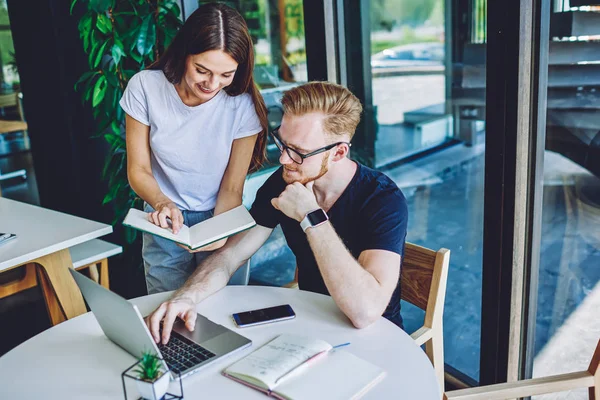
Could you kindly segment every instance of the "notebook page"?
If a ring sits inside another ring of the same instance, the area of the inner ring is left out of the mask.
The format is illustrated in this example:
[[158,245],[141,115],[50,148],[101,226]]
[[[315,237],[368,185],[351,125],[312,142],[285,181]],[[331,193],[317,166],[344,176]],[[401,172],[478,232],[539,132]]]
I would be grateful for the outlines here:
[[242,205],[233,209],[203,221],[189,228],[190,244],[193,250],[220,239],[249,228],[255,225],[255,222],[246,208]]
[[331,345],[324,341],[307,337],[285,334],[279,336],[231,366],[225,372],[225,373],[249,376],[262,381],[268,388],[273,389],[276,385],[277,379],[293,370],[315,355],[331,349]]
[[316,400],[320,399],[337,400],[359,399],[370,389],[386,377],[385,371],[367,361],[360,358],[345,350],[334,350],[317,361],[297,376],[280,384],[274,391],[280,397],[284,399],[307,399]]

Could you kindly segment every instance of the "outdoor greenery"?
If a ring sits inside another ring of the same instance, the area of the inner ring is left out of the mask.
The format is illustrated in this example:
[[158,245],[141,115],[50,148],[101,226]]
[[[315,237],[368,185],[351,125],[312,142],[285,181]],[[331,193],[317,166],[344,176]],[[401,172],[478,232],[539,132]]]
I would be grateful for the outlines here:
[[419,43],[430,42],[439,42],[439,40],[432,36],[427,37],[419,37],[417,41],[413,38],[405,38],[397,40],[385,40],[379,41],[373,40],[371,44],[371,55],[387,49],[402,45],[414,43],[419,42]]
[[[103,200],[103,204],[111,204],[114,208],[113,225],[123,219],[129,208],[141,206],[141,199],[135,195],[127,180],[124,123],[125,114],[119,105],[119,101],[130,78],[137,72],[146,68],[158,58],[171,42],[181,25],[180,10],[176,0],[72,0],[71,13],[78,2],[85,11],[79,21],[78,27],[85,52],[88,56],[89,70],[83,74],[77,83],[76,88],[82,95],[82,101],[91,105],[96,125],[96,137],[103,137],[111,147],[104,166],[102,177],[108,181],[108,192]],[[132,243],[137,235],[135,230],[126,228],[126,243]]]
[[139,378],[146,381],[153,382],[162,375],[161,369],[162,365],[159,358],[154,354],[150,352],[144,352],[142,357],[139,363],[136,368],[133,372],[137,374]]
[[408,0],[374,0],[371,4],[371,55],[386,49],[414,43],[439,42],[444,38],[438,33],[434,33],[436,29],[443,33],[444,25],[444,4],[442,0],[426,0],[422,1]]
[[443,0],[372,0],[370,10],[371,24],[372,30],[380,30],[382,29],[390,31],[394,26],[407,25],[413,27],[422,25],[429,21],[443,25]]

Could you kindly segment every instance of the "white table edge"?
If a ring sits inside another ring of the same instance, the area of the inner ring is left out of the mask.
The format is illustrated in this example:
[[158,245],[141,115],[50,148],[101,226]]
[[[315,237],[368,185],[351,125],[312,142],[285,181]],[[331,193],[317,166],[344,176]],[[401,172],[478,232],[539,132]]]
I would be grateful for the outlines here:
[[112,225],[107,225],[103,227],[87,234],[52,245],[40,250],[35,251],[19,257],[0,263],[0,272],[4,270],[10,269],[18,265],[21,265],[47,255],[52,254],[58,251],[63,250],[84,242],[106,235],[112,233],[113,229]]

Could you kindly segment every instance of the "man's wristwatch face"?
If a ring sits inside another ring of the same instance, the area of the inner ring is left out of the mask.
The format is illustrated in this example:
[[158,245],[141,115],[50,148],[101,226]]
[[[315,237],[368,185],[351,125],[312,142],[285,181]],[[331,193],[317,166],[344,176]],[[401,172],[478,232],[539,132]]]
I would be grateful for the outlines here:
[[328,218],[325,212],[321,209],[318,209],[309,213],[308,213],[306,217],[310,223],[311,226],[315,226],[320,224],[328,220]]
[[311,227],[317,226],[327,221],[328,217],[326,213],[322,209],[318,209],[307,214],[305,218],[301,221],[300,225],[305,233],[307,229]]

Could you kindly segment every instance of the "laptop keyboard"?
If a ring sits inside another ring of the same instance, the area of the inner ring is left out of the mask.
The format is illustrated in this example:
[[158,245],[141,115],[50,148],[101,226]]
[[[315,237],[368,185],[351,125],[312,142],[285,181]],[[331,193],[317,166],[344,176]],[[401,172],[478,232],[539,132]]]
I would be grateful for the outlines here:
[[167,345],[158,344],[158,347],[165,361],[171,370],[176,373],[181,373],[189,368],[194,367],[216,355],[180,334],[173,331],[171,337]]

